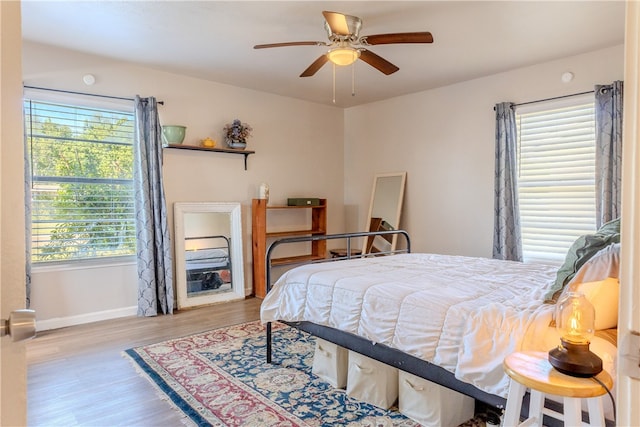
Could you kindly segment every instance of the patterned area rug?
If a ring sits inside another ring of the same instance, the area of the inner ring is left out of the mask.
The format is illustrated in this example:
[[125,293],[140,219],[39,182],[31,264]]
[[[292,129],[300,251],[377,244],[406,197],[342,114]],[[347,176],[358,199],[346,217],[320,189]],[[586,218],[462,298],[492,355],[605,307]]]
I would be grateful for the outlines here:
[[205,426],[357,426],[384,427],[388,426],[411,427],[420,425],[394,410],[384,410],[349,397],[344,390],[336,389],[311,373],[316,340],[312,336],[281,324],[273,324],[275,348],[273,364],[266,364],[264,327],[258,322],[252,322],[187,337],[127,350],[126,354],[165,397],[184,413],[186,424]]

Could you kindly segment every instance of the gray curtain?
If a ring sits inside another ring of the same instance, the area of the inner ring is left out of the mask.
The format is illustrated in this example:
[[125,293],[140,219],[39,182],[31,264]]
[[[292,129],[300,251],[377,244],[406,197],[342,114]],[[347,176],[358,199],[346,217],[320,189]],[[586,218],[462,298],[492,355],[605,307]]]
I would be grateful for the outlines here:
[[621,216],[622,150],[623,89],[623,81],[616,81],[609,85],[595,85],[596,147],[596,224],[598,229],[605,223]]
[[162,153],[161,130],[155,97],[143,98],[136,96],[135,105],[134,175],[138,278],[138,316],[154,316],[161,312],[165,314],[173,313],[174,300],[171,243],[168,228],[167,212],[162,179]]
[[506,102],[495,105],[496,114],[495,177],[495,182],[493,258],[497,259],[522,261],[522,250],[520,220],[517,191],[517,159],[516,155],[517,141],[514,105]]

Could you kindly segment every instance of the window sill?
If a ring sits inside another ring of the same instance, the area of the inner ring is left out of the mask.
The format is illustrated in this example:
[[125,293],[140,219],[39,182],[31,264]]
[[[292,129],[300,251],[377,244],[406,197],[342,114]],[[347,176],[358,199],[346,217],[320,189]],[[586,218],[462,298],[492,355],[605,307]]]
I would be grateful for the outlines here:
[[45,272],[61,271],[84,270],[98,268],[109,268],[114,267],[136,265],[136,256],[123,256],[121,257],[115,257],[100,259],[81,260],[71,261],[64,261],[42,262],[32,264],[32,272],[36,273]]

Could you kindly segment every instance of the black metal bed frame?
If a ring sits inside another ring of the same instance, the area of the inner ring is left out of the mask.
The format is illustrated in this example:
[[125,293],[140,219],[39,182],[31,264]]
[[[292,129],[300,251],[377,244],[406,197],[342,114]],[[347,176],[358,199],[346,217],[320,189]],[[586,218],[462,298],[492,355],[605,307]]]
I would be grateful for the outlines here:
[[[388,255],[398,253],[410,253],[410,239],[408,233],[403,230],[391,230],[386,231],[351,233],[306,236],[302,237],[292,237],[279,239],[271,243],[267,249],[265,256],[266,260],[265,264],[266,272],[265,270],[266,293],[270,292],[272,286],[271,273],[272,266],[271,262],[273,253],[278,246],[285,244],[308,242],[323,240],[346,240],[346,255],[343,257],[338,257],[305,262],[301,262],[300,264],[316,263],[365,257],[369,254],[352,254],[352,239],[380,235],[400,235],[404,237],[405,241],[405,245],[403,249],[392,250],[384,252],[379,252],[375,255]],[[271,363],[272,359],[272,345],[271,322],[267,322],[266,327],[266,353],[267,363]]]
[[[458,380],[453,373],[439,366],[383,344],[373,342],[367,339],[351,333],[306,321],[298,322],[278,321],[340,346],[435,383],[466,395],[476,400],[499,410],[504,410],[506,403],[506,398],[485,392],[470,384]],[[347,241],[347,248],[345,257],[323,259],[311,262],[329,262],[341,259],[351,259],[372,256],[371,254],[351,255],[351,239],[379,235],[393,234],[403,236],[405,240],[405,248],[389,251],[376,253],[375,256],[411,252],[410,238],[407,232],[403,230],[386,231],[366,232],[287,238],[276,240],[269,247],[266,253],[266,289],[268,294],[271,288],[271,256],[275,248],[283,244],[307,242],[317,240],[327,240],[342,239]],[[271,322],[266,323],[266,357],[267,363],[272,363],[273,344]],[[562,427],[564,422],[544,415],[543,425],[551,427]],[[562,404],[546,399],[545,406],[553,411],[562,413]],[[523,400],[521,414],[525,419],[528,415],[529,399],[528,391]],[[583,421],[588,421],[588,414],[583,410]],[[609,420],[605,420],[608,427],[615,424]]]

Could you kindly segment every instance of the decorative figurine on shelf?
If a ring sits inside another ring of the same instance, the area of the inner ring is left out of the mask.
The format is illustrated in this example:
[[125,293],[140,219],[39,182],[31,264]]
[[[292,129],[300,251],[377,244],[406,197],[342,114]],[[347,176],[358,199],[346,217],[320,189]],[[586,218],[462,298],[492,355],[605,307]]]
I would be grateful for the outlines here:
[[201,140],[201,144],[203,147],[210,148],[215,148],[217,142],[209,137],[205,138],[206,139]]
[[251,126],[245,123],[243,124],[239,119],[235,119],[232,123],[226,124],[223,130],[226,144],[229,148],[240,149],[246,149],[246,142],[247,138],[251,135],[252,130],[253,130]]

